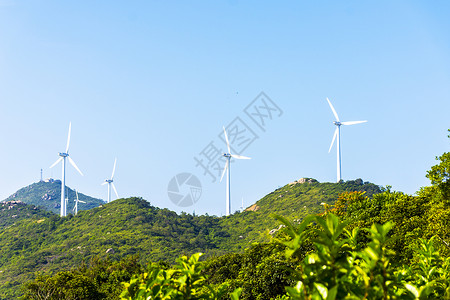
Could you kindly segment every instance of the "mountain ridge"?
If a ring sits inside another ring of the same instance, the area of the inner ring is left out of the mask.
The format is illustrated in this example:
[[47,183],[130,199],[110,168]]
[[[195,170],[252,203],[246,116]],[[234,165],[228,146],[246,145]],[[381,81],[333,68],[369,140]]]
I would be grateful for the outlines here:
[[[60,211],[61,191],[61,180],[46,179],[48,180],[33,183],[20,189],[2,201],[2,202],[13,201],[20,201],[24,203],[33,205],[37,207],[41,207],[58,215]],[[78,211],[91,209],[105,203],[102,199],[91,197],[80,192],[78,192],[79,200],[87,202],[78,204]],[[76,191],[66,186],[67,192],[67,197],[69,202],[68,209],[68,213],[73,213],[74,200],[76,199]]]

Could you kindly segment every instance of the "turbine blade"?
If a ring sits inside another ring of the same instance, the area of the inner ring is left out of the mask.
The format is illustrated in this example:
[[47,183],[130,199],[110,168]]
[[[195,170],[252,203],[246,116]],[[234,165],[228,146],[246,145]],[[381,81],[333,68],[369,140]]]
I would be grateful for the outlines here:
[[228,153],[231,153],[230,146],[230,145],[227,134],[224,126],[223,128],[225,137],[227,145],[228,151]]
[[112,170],[111,181],[113,179],[115,172],[117,159],[116,157],[114,164],[113,171]]
[[64,157],[59,157],[61,158],[57,159],[58,160],[49,167],[52,168],[58,164],[63,158]]
[[112,186],[117,198],[119,198],[119,196],[116,189],[115,185],[112,183],[111,182],[111,186]]
[[106,185],[108,183],[106,181],[101,184],[102,185]]
[[341,122],[342,125],[351,125],[363,123],[367,122],[367,120],[363,120],[365,121],[351,121]]
[[66,157],[70,160],[69,161],[74,168],[83,176],[84,176],[83,174],[77,166],[73,160],[70,156],[68,156]]
[[223,178],[228,167],[229,162],[228,158],[222,174],[220,181],[221,182]]
[[231,155],[232,157],[236,159],[252,159],[249,157],[243,156],[232,154]]
[[330,107],[336,119],[336,121],[340,122],[338,121],[340,121],[337,113],[333,106],[328,98],[325,99],[327,100]]
[[338,130],[340,129],[336,128],[335,133],[334,133],[332,141],[328,152],[330,152],[334,143],[335,140],[338,134]]
[[78,202],[85,203],[87,203],[85,201],[79,200],[78,201]]
[[79,201],[78,193],[77,190],[75,190],[76,194],[77,201]]
[[68,135],[67,144],[66,148],[65,153],[68,153],[70,141],[71,133],[71,121],[69,124],[69,128]]

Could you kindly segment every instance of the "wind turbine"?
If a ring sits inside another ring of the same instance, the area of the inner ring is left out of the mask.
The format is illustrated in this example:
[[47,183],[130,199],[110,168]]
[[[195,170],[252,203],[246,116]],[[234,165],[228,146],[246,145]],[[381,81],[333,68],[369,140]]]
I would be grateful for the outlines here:
[[79,202],[83,203],[87,203],[85,201],[79,200],[77,189],[76,191],[75,189],[76,193],[76,199],[73,201],[75,201],[75,205],[73,211],[74,209],[75,215],[77,215],[78,209],[78,204]]
[[62,162],[62,170],[61,191],[61,205],[60,216],[63,217],[67,215],[67,208],[65,198],[65,176],[66,162],[66,158],[67,158],[72,166],[83,176],[83,174],[72,159],[69,156],[69,148],[71,133],[71,121],[69,124],[69,129],[67,143],[65,152],[63,152],[59,153],[60,158],[52,165],[49,167],[52,168],[55,166],[60,162]]
[[117,191],[114,184],[113,183],[113,178],[115,173],[117,158],[115,160],[113,169],[112,174],[110,179],[106,179],[101,185],[109,184],[108,185],[108,198],[107,203],[110,203],[111,201],[111,185],[113,188],[117,198],[119,198]]
[[337,137],[337,182],[340,182],[341,178],[341,158],[340,137],[340,126],[343,125],[353,125],[367,122],[366,120],[362,121],[349,121],[341,122],[336,111],[328,98],[326,98],[327,101],[336,119],[333,123],[337,126],[330,146],[329,151],[330,152],[335,140],[336,140]]
[[226,198],[226,216],[230,215],[231,208],[230,193],[230,162],[231,158],[240,159],[251,159],[251,158],[243,156],[232,154],[231,153],[230,145],[227,134],[224,126],[223,128],[225,137],[227,145],[228,153],[224,153],[222,154],[227,160],[224,170],[221,177],[220,182],[221,182],[224,176],[225,172],[227,173],[227,177]]

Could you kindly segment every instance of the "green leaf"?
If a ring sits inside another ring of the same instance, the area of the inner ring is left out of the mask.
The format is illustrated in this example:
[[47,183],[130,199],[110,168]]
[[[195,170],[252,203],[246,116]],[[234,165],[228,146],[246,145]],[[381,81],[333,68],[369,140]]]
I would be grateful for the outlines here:
[[317,290],[321,296],[323,300],[324,299],[327,299],[328,293],[328,289],[323,284],[319,283],[316,283],[315,281],[314,285]]
[[408,283],[404,285],[408,291],[409,291],[417,298],[419,297],[419,293],[418,289],[414,286]]

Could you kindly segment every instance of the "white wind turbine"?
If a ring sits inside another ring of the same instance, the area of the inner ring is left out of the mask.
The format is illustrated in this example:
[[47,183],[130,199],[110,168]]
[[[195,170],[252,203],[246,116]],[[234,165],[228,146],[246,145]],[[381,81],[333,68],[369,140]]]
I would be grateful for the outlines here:
[[76,193],[76,199],[73,201],[75,201],[75,205],[73,211],[74,209],[75,215],[77,215],[78,209],[78,204],[79,202],[83,203],[87,203],[85,201],[79,200],[77,189],[76,191],[75,189]]
[[108,198],[107,203],[110,203],[111,201],[111,185],[113,188],[117,198],[119,198],[117,191],[113,182],[113,178],[115,173],[117,159],[116,157],[114,164],[112,174],[110,179],[106,179],[101,185],[109,184],[108,185]]
[[231,153],[230,145],[227,134],[224,126],[223,128],[225,137],[227,145],[228,153],[224,153],[222,154],[227,160],[224,170],[221,177],[220,182],[221,182],[224,176],[225,172],[227,173],[227,177],[226,198],[226,216],[230,215],[231,208],[230,191],[230,162],[231,158],[240,159],[251,159],[251,158],[243,156],[232,154]]
[[62,162],[62,169],[61,190],[61,205],[60,216],[63,217],[67,215],[67,207],[65,197],[65,176],[66,162],[66,158],[67,158],[72,166],[83,176],[83,174],[72,159],[70,157],[68,151],[69,151],[69,147],[71,134],[71,123],[69,123],[69,129],[67,143],[65,152],[59,153],[60,158],[52,165],[49,167],[52,168],[55,166],[60,162]]
[[366,120],[362,121],[349,121],[341,122],[336,111],[328,98],[326,98],[327,101],[336,119],[337,120],[333,122],[337,127],[333,136],[332,142],[330,146],[329,151],[330,152],[335,140],[336,140],[337,137],[337,181],[338,183],[341,179],[341,158],[340,137],[340,126],[343,125],[353,125],[362,123],[367,122]]

